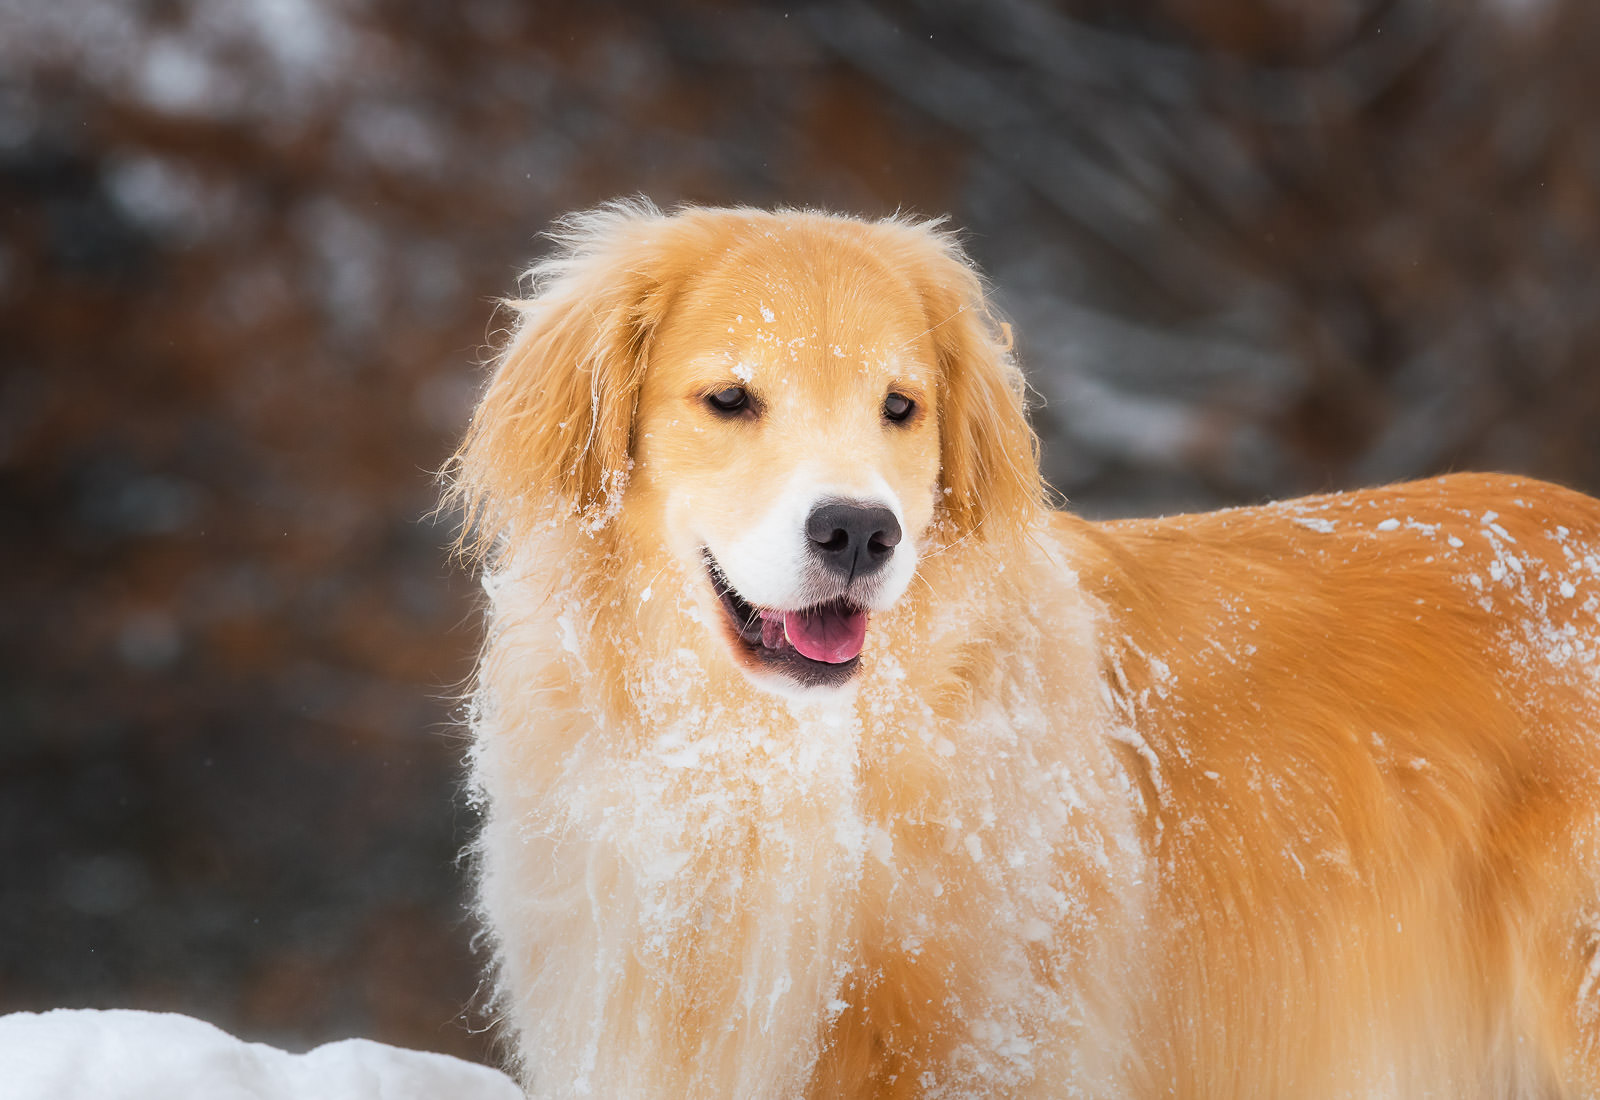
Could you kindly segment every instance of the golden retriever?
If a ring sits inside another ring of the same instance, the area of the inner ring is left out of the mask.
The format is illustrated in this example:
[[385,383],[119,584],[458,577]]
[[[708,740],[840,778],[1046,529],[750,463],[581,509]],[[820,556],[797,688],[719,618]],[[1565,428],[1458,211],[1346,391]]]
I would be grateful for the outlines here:
[[937,224],[799,212],[688,208],[666,216],[640,202],[572,217],[538,267],[452,470],[484,567],[490,621],[473,706],[472,774],[487,814],[478,848],[481,908],[496,945],[502,1010],[532,1094],[607,1098],[812,1097],[1556,1098],[1600,1095],[1600,750],[1600,502],[1533,480],[1467,475],[1209,514],[1098,524],[1047,508],[1020,376],[972,266]]

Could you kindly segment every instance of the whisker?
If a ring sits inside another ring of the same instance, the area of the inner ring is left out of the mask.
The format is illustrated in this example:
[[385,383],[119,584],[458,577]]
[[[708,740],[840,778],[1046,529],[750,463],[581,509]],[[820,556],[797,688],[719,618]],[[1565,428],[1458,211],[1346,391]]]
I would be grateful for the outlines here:
[[644,587],[645,591],[650,591],[653,587],[654,581],[660,577],[670,565],[669,563],[664,565],[649,579]]
[[958,546],[976,535],[984,520],[980,519],[971,529],[953,541],[945,544],[933,551],[923,556],[924,561],[928,560]]
[[918,340],[954,319],[969,308],[968,303],[963,303],[956,311],[942,320],[903,342],[895,351],[902,351]]

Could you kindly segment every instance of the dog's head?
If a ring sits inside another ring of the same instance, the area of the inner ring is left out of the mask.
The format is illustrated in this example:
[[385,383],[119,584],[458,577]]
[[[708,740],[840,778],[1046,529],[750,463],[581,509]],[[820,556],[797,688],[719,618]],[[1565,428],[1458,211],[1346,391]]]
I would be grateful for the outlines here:
[[755,679],[785,688],[842,685],[858,669],[871,613],[886,609],[904,594],[931,538],[992,537],[1030,522],[1041,499],[1035,439],[1024,417],[1022,382],[985,307],[981,282],[952,238],[932,225],[899,219],[872,222],[808,212],[690,209],[666,217],[646,206],[615,206],[570,219],[557,235],[558,253],[530,272],[533,293],[513,305],[521,315],[457,457],[456,487],[480,533],[512,542],[555,513],[610,537],[655,543],[700,580],[725,652]]

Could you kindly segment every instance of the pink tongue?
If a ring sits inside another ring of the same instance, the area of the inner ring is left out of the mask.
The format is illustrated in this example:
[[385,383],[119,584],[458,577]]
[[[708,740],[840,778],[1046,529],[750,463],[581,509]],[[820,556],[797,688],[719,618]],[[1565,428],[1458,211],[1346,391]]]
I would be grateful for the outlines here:
[[843,663],[857,656],[863,647],[868,615],[864,610],[843,610],[840,605],[832,604],[807,611],[785,613],[783,619],[784,635],[797,651],[807,658],[828,663]]

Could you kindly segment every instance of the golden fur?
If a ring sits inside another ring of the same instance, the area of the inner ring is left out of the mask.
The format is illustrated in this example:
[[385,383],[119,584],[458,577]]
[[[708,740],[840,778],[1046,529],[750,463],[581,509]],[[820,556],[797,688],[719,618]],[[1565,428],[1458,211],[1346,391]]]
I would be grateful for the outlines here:
[[[1600,1095],[1600,900],[1596,887],[1600,680],[1600,502],[1544,483],[1470,475],[1204,515],[1098,524],[1046,510],[1018,375],[963,253],[934,225],[792,212],[692,209],[667,216],[641,205],[611,207],[569,220],[524,300],[456,463],[454,488],[482,539],[491,620],[474,707],[473,777],[487,807],[479,854],[482,911],[496,940],[502,1008],[532,1094],[608,1097],[1578,1097]],[[872,613],[859,669],[845,688],[784,688],[731,639],[700,556],[749,535],[815,486],[895,500],[917,568],[907,587]],[[759,416],[733,421],[706,412],[704,394],[737,383],[759,398]],[[879,411],[886,389],[917,398],[917,418],[888,425]]]

